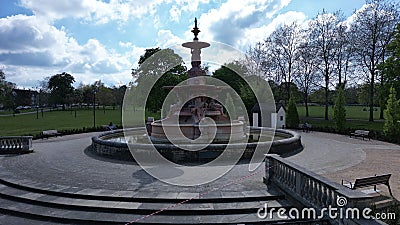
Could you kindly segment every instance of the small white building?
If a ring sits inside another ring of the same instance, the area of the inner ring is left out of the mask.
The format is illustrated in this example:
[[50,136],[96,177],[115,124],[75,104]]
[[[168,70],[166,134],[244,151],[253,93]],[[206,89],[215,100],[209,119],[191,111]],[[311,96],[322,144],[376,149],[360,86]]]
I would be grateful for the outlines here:
[[[256,104],[252,109],[252,126],[257,127],[264,127],[285,128],[286,126],[286,110],[282,104],[276,104],[274,109],[273,105],[269,104],[265,104],[261,103],[262,104]],[[264,114],[269,115],[271,116],[262,116],[261,110]]]

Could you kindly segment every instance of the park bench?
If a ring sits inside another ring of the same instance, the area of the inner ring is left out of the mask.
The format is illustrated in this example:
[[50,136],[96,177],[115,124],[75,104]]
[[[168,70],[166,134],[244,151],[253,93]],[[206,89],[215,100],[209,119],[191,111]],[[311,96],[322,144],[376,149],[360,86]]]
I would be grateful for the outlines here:
[[311,130],[312,126],[313,125],[306,123],[308,124],[305,123],[303,124],[299,124],[298,128],[301,129],[302,129],[303,132],[309,132]]
[[61,136],[61,132],[60,134],[57,130],[44,130],[43,132],[42,130],[42,135],[43,135],[42,139],[45,138]]
[[0,153],[18,153],[16,154],[32,152],[33,151],[32,144],[32,136],[2,136],[4,137],[0,137]]
[[362,137],[363,141],[366,136],[370,141],[370,134],[369,136],[370,131],[364,130],[355,130],[354,132],[350,133],[350,139],[353,135],[355,139],[357,137]]
[[347,181],[342,179],[342,185],[354,190],[358,188],[360,188],[370,186],[374,186],[374,191],[376,191],[376,185],[381,184],[387,185],[390,195],[393,196],[391,190],[389,183],[389,181],[391,174],[386,174],[384,175],[377,175],[370,177],[361,178],[357,178],[354,183]]
[[114,125],[102,125],[100,126],[102,130],[107,131],[111,131],[116,129],[116,126]]

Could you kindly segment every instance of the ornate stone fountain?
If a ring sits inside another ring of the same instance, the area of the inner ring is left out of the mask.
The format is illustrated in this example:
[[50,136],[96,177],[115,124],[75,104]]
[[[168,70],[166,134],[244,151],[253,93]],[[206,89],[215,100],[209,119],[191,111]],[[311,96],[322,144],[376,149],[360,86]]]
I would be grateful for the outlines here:
[[[158,121],[152,123],[149,131],[152,142],[159,143],[167,143],[171,141],[177,142],[196,143],[202,142],[215,143],[222,143],[242,141],[246,139],[244,128],[244,123],[241,121],[229,119],[222,106],[216,99],[227,87],[207,84],[206,73],[201,67],[201,49],[209,47],[209,43],[199,41],[197,37],[200,31],[197,26],[197,19],[195,19],[195,26],[192,31],[195,37],[192,42],[183,43],[182,46],[191,50],[191,64],[192,68],[188,71],[189,78],[185,85],[164,87],[175,90],[177,97],[177,102],[171,106],[167,117]],[[185,98],[190,100],[185,102]]]

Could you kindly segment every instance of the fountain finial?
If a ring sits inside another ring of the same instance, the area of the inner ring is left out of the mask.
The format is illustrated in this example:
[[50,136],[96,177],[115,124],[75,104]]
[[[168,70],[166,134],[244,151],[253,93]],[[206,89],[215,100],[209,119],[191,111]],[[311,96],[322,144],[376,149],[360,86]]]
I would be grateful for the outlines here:
[[198,37],[197,37],[200,32],[200,31],[197,26],[197,19],[195,16],[195,20],[194,23],[195,21],[195,26],[191,32],[194,33],[194,37],[195,36],[193,40],[196,41],[198,40]]

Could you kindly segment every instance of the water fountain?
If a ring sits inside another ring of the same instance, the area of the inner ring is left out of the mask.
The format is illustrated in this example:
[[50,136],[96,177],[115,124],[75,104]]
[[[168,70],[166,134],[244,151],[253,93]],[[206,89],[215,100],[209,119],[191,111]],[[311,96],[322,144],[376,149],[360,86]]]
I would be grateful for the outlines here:
[[271,153],[284,154],[302,149],[300,136],[294,132],[265,127],[248,127],[243,118],[236,120],[227,116],[218,97],[226,88],[233,89],[226,86],[208,83],[206,73],[201,67],[201,53],[202,49],[210,47],[209,43],[198,41],[199,30],[196,18],[193,30],[194,38],[191,42],[182,43],[182,47],[190,49],[191,57],[191,68],[188,72],[189,77],[182,85],[163,87],[171,90],[170,94],[175,96],[175,102],[170,105],[168,114],[160,120],[148,122],[146,127],[130,128],[105,133],[92,138],[92,145],[95,152],[101,155],[132,159],[131,155],[142,154],[144,159],[154,157],[150,154],[155,150],[168,160],[177,163],[200,162],[202,163],[212,161],[229,148],[233,152],[240,152],[242,159],[249,159],[254,156],[257,148],[263,150],[257,154],[261,163],[265,153]]
[[[190,49],[191,55],[191,64],[192,68],[188,71],[189,78],[186,82],[186,85],[167,87],[164,88],[176,89],[178,101],[170,107],[170,111],[167,117],[161,120],[153,122],[149,128],[150,137],[153,143],[167,143],[172,140],[175,141],[186,142],[192,140],[196,140],[196,142],[209,141],[208,135],[213,137],[212,143],[227,143],[229,140],[235,142],[240,141],[244,141],[246,138],[243,121],[230,120],[224,112],[221,104],[217,102],[214,98],[204,96],[218,96],[226,87],[206,84],[206,73],[201,67],[201,49],[209,47],[209,43],[199,41],[197,37],[200,31],[197,26],[197,19],[195,19],[195,26],[192,31],[195,37],[192,42],[183,43],[182,46]],[[189,93],[188,99],[191,99],[187,102],[181,97]]]

